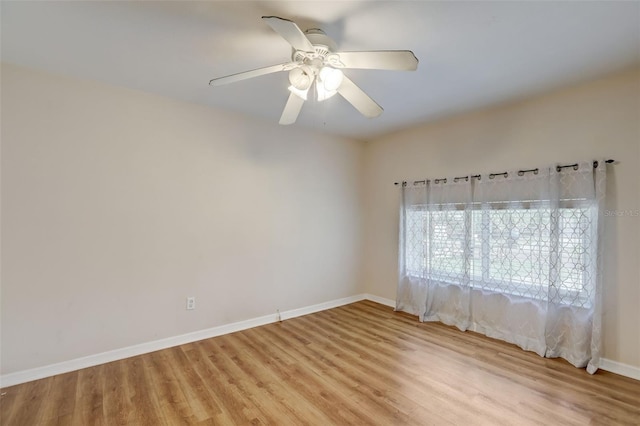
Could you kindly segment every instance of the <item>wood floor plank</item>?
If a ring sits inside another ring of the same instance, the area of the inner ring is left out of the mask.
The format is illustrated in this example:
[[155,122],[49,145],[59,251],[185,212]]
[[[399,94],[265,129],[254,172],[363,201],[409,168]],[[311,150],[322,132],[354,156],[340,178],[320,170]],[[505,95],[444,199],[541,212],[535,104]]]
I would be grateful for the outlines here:
[[506,343],[437,323],[421,323],[414,317],[370,301],[364,301],[240,332],[201,341],[3,389],[0,393],[0,421],[2,425],[260,425],[466,425],[640,425],[640,382],[603,371],[590,375],[562,360],[543,358]]
[[[43,408],[36,423],[37,424],[46,423],[56,421],[59,416],[73,413],[75,405],[75,398],[69,398],[68,395],[75,395],[78,374],[65,374],[52,377],[51,388],[55,390],[50,392],[50,397],[43,400],[51,399],[51,403],[43,404]],[[62,393],[59,389],[63,389]]]
[[[42,410],[46,410],[44,401],[50,389],[53,378],[46,378],[46,379],[30,382],[23,385],[18,389],[13,389],[9,388],[1,391],[8,394],[15,393],[15,397],[12,404],[19,404],[28,407],[28,409],[16,409],[11,406],[6,406],[4,401],[0,407],[3,411],[7,409],[9,414],[1,416],[4,420],[6,416],[6,422],[3,420],[3,424],[12,424],[21,425],[35,424]],[[11,401],[9,398],[5,401]]]
[[102,373],[104,369],[104,365],[100,365],[92,368],[80,370],[78,373],[78,383],[75,394],[75,406],[71,418],[71,424],[78,425],[84,425],[88,424],[101,425],[105,424],[103,413],[103,381],[104,377]]
[[209,353],[203,346],[205,342],[196,342],[196,343],[183,346],[182,349],[187,361],[193,370],[193,374],[197,376],[201,381],[203,387],[199,388],[200,398],[207,402],[205,404],[209,419],[202,421],[205,423],[212,420],[216,424],[233,424],[244,417],[239,417],[236,413],[231,400],[225,389],[224,385],[220,380],[214,365],[209,358]]
[[228,371],[228,367],[223,357],[222,350],[215,339],[210,339],[199,342],[199,348],[207,361],[203,363],[205,378],[206,376],[210,387],[215,395],[220,397],[220,405],[224,407],[225,413],[231,420],[232,424],[249,424],[264,423],[264,419],[260,419],[261,415],[258,409],[247,402],[244,398],[242,392],[238,390],[235,377]]
[[169,363],[168,354],[171,349],[154,352],[149,355],[149,375],[152,383],[152,387],[158,397],[158,402],[160,406],[160,412],[163,414],[165,422],[170,425],[175,425],[190,424],[191,410],[183,392],[180,388],[175,377],[173,366]]
[[104,374],[105,378],[104,391],[104,413],[105,419],[109,420],[109,423],[115,425],[125,425],[129,424],[133,421],[132,417],[133,407],[131,404],[131,398],[129,380],[126,367],[130,364],[126,362],[112,362],[104,365]]
[[192,416],[195,420],[191,423],[197,423],[205,421],[211,418],[211,413],[220,413],[220,409],[211,398],[208,398],[207,394],[204,390],[205,385],[201,378],[195,371],[187,356],[184,351],[182,346],[171,348],[166,351],[171,360],[172,369],[176,377],[178,385],[183,393],[192,413]]
[[152,373],[148,368],[150,354],[134,357],[128,360],[127,367],[131,398],[131,404],[134,408],[133,417],[133,424],[140,425],[165,425],[167,424],[156,396],[156,392],[153,380],[149,377]]

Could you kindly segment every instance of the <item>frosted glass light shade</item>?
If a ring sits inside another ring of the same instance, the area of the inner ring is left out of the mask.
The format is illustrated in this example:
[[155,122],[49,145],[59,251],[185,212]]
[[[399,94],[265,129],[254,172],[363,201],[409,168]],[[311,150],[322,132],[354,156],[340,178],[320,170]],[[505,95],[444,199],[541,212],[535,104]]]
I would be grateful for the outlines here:
[[321,80],[325,90],[329,92],[335,91],[339,88],[342,83],[343,78],[343,74],[341,70],[326,66],[321,68],[319,72],[319,79]]
[[307,90],[311,85],[313,81],[314,76],[312,71],[307,67],[301,67],[292,69],[289,73],[289,80],[292,86],[299,90]]
[[335,95],[338,92],[335,90],[326,90],[323,84],[319,82],[316,83],[317,99],[319,101],[323,101]]
[[326,66],[318,71],[318,79],[316,80],[317,100],[319,101],[323,101],[335,95],[343,80],[343,74],[341,70]]

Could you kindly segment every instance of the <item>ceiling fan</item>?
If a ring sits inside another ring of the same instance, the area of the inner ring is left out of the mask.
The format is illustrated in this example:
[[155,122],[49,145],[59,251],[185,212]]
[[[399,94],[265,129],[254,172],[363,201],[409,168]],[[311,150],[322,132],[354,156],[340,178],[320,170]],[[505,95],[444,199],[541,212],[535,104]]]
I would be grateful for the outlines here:
[[337,52],[335,43],[321,29],[310,29],[303,32],[293,21],[273,16],[262,16],[263,20],[292,46],[291,61],[213,79],[208,83],[212,86],[218,86],[272,73],[285,71],[289,72],[290,94],[279,122],[284,125],[293,124],[296,120],[304,103],[310,95],[319,101],[327,99],[338,93],[355,107],[365,117],[371,118],[379,116],[383,110],[377,103],[342,73],[342,69],[417,70],[418,60],[410,50]]

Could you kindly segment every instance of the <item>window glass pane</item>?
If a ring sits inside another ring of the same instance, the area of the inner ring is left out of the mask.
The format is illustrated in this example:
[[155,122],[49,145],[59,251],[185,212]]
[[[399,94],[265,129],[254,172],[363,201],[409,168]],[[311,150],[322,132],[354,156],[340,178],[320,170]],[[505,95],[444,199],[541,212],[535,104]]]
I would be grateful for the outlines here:
[[482,286],[487,289],[504,291],[512,294],[527,295],[534,297],[543,297],[546,293],[545,286],[549,279],[550,237],[550,212],[546,209],[502,209],[478,211],[476,220],[481,222],[480,227],[485,236],[484,265]]
[[419,277],[423,277],[426,266],[426,215],[424,211],[420,210],[407,210],[405,213],[405,224],[406,228],[405,235],[405,242],[406,270],[409,275]]
[[595,277],[591,277],[587,265],[592,263],[589,248],[596,242],[592,242],[592,225],[590,209],[585,207],[583,208],[567,208],[559,210],[559,254],[558,258],[559,268],[559,279],[557,295],[562,302],[575,305],[586,306],[593,290],[593,284]]
[[465,239],[465,212],[461,210],[445,210],[443,211],[435,211],[429,212],[429,234],[427,251],[430,274],[435,278],[443,280],[449,280],[455,283],[461,282],[465,272],[465,259],[464,255]]

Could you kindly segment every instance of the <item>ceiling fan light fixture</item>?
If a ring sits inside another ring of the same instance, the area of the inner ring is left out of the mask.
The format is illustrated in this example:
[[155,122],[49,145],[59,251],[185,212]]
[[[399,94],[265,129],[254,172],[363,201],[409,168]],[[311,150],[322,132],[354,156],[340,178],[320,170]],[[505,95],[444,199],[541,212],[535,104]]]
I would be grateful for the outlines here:
[[325,90],[329,92],[335,92],[339,88],[342,83],[343,79],[343,74],[341,70],[327,66],[325,66],[320,69],[319,74],[319,79],[321,80]]
[[287,125],[295,123],[303,104],[307,99],[311,89],[311,97],[318,101],[324,101],[338,93],[366,118],[378,117],[383,111],[382,107],[346,76],[342,73],[342,69],[367,69],[413,71],[417,69],[418,60],[410,50],[351,51],[339,52],[334,42],[321,29],[310,29],[303,32],[295,22],[275,16],[263,16],[262,19],[292,47],[291,60],[288,62],[255,69],[212,79],[209,83],[213,87],[274,73],[287,71],[290,83],[289,89],[290,93],[279,124]]
[[317,101],[321,102],[334,96],[338,92],[335,90],[327,90],[323,84],[317,80],[316,85],[316,91]]
[[292,86],[297,89],[302,91],[306,91],[311,85],[313,81],[314,77],[312,70],[306,66],[302,66],[297,68],[292,69],[289,73],[289,80]]
[[336,94],[343,81],[343,74],[341,70],[328,66],[323,66],[318,72],[318,76],[316,83],[317,101],[323,101],[330,98]]

